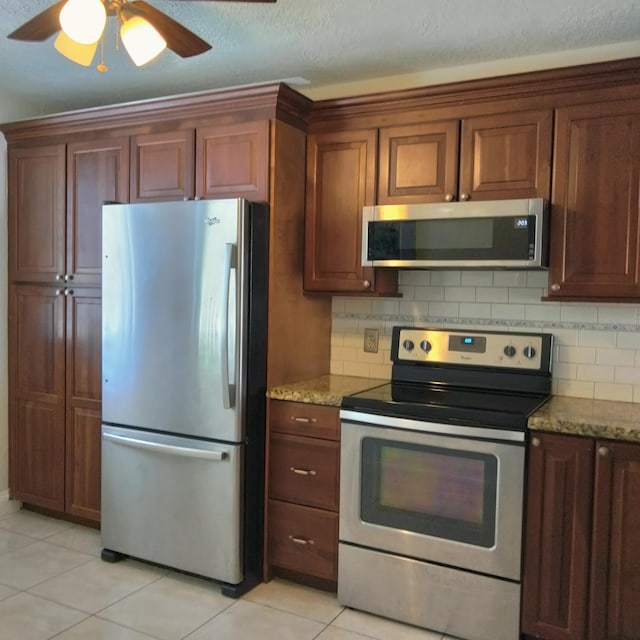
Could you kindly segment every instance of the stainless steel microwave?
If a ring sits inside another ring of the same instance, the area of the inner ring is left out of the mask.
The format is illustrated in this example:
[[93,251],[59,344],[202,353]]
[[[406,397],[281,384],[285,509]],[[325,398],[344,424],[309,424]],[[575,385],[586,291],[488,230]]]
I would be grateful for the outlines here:
[[543,269],[548,267],[548,202],[541,198],[494,201],[477,201],[400,205],[367,206],[363,208],[362,265],[371,267],[430,268]]

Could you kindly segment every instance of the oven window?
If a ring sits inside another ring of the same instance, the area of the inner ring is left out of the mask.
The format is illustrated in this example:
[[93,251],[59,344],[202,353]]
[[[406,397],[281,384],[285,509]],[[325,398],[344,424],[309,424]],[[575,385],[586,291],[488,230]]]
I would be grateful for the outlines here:
[[493,455],[378,439],[369,437],[362,440],[361,517],[363,521],[491,548],[495,543],[495,526],[497,471],[497,459]]

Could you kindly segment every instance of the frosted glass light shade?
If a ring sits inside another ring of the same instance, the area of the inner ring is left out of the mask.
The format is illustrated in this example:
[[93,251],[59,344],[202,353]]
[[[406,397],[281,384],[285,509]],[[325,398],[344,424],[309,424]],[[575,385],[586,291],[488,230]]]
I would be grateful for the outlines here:
[[83,66],[89,66],[92,62],[96,50],[98,45],[98,41],[88,44],[81,44],[70,38],[64,31],[60,31],[54,43],[55,49],[63,55],[74,62]]
[[121,29],[121,35],[122,41],[129,55],[137,66],[141,66],[149,62],[162,52],[166,47],[166,41],[148,21],[139,16],[134,16],[123,23]]
[[104,4],[101,0],[68,0],[61,10],[59,18],[61,27],[68,37],[78,43],[83,44],[90,44],[98,41],[102,34],[106,23],[106,12]]

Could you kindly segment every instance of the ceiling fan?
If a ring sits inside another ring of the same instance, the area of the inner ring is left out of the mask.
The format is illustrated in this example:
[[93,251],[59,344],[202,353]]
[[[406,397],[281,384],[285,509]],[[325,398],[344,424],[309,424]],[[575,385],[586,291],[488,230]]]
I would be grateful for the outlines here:
[[[211,49],[211,45],[182,25],[143,0],[61,0],[40,13],[8,35],[10,39],[36,42],[43,41],[60,31],[54,45],[58,51],[73,61],[86,66],[90,64],[98,44],[103,35],[107,16],[115,16],[122,24],[120,32],[123,43],[136,65],[141,66],[155,57],[166,47],[182,57],[192,57]],[[278,0],[206,0],[211,2],[220,1],[230,1],[250,3],[274,3]],[[97,68],[101,71],[107,71],[106,67],[102,61]],[[144,50],[136,55],[136,47]]]

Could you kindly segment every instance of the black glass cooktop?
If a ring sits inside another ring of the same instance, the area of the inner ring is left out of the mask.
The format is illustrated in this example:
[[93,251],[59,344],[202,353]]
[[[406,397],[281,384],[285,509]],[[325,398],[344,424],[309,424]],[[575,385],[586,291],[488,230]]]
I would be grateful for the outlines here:
[[451,423],[514,429],[526,429],[528,417],[548,400],[548,394],[526,394],[503,391],[487,390],[435,385],[415,384],[404,382],[390,382],[343,398],[342,408],[395,417],[425,420],[443,423]]

